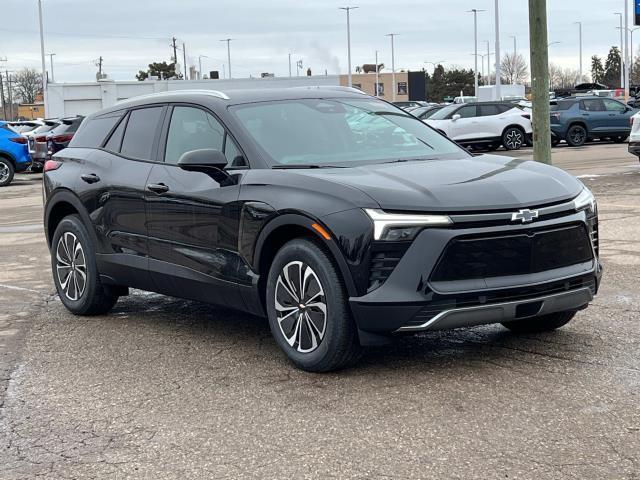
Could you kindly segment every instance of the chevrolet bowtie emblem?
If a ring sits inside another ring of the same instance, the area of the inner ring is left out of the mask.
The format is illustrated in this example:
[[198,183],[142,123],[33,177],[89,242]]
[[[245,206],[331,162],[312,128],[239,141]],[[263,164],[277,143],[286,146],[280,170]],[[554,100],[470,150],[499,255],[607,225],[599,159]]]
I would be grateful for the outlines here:
[[523,223],[531,223],[534,219],[538,218],[539,214],[538,210],[523,209],[519,211],[512,214],[511,221],[516,221],[520,220]]

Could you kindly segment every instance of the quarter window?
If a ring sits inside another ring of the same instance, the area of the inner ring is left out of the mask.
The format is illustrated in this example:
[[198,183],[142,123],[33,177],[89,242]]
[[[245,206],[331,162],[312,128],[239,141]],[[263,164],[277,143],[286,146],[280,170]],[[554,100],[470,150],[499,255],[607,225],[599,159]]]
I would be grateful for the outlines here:
[[70,146],[75,147],[80,147],[93,148],[100,147],[109,133],[119,120],[121,116],[121,112],[120,114],[86,120],[82,126],[70,142]]
[[462,119],[463,118],[469,118],[476,117],[476,107],[475,105],[473,106],[466,106],[461,108],[456,112],[455,113],[460,115]]
[[161,107],[150,107],[131,111],[122,143],[121,152],[124,155],[145,160],[152,160],[153,149],[155,137],[163,108]]
[[165,155],[165,162],[175,165],[183,154],[190,151],[202,149],[213,149],[222,151],[224,142],[224,128],[212,115],[198,108],[188,107],[174,107],[172,115],[167,140]]
[[114,152],[119,152],[126,123],[126,119],[123,119],[111,135],[111,136],[105,145],[104,149]]
[[605,111],[604,102],[600,99],[586,99],[581,101],[581,109],[587,111],[594,112],[598,112]]
[[497,115],[500,113],[499,108],[497,105],[482,105],[478,107],[479,109],[479,116],[492,116]]

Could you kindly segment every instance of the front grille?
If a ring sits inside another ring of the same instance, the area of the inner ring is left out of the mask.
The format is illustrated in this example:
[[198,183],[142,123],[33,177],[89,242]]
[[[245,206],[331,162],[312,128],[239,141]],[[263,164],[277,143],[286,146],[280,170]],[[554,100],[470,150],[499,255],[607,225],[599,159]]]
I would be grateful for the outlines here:
[[421,309],[412,320],[404,326],[417,326],[422,325],[444,311],[455,309],[500,303],[517,302],[566,292],[583,288],[589,288],[594,296],[596,292],[596,278],[591,274],[575,278],[547,283],[539,285],[494,291],[480,294],[474,293],[451,296],[434,294],[433,301]]
[[469,236],[455,238],[448,244],[431,276],[431,281],[450,281],[476,279],[537,273],[587,262],[593,258],[590,239],[584,224],[573,224],[549,229],[540,229],[504,235],[504,233],[490,236]]

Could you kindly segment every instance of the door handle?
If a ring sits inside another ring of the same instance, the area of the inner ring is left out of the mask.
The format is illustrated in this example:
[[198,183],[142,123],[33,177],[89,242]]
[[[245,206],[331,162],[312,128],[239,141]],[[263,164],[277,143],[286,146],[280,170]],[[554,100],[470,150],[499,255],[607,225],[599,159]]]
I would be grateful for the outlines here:
[[149,184],[147,185],[147,189],[155,193],[160,194],[167,193],[165,192],[169,191],[169,187],[162,183],[158,183],[160,184]]
[[100,179],[97,175],[92,173],[93,174],[83,174],[81,175],[81,179],[87,183],[90,184],[96,183],[100,181]]

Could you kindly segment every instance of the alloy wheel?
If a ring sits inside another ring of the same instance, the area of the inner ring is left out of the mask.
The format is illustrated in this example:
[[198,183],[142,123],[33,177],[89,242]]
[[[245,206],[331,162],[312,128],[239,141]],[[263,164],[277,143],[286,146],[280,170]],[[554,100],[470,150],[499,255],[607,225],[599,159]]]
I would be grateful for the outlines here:
[[75,234],[70,232],[65,232],[59,239],[56,249],[56,272],[59,284],[67,299],[73,301],[77,301],[83,294],[85,290],[87,282],[87,271],[86,260],[82,245]]
[[510,150],[516,150],[522,147],[523,141],[523,134],[519,130],[515,129],[511,129],[506,133],[505,138],[505,146]]
[[321,343],[325,335],[327,323],[327,306],[323,287],[317,275],[310,266],[300,261],[293,261],[284,266],[278,277],[275,288],[275,305],[277,321],[281,332],[288,344],[299,352],[308,353],[316,350]]
[[579,145],[583,144],[586,138],[585,131],[581,128],[573,128],[570,132],[570,136],[573,144],[578,145]]
[[2,162],[0,162],[0,184],[2,184],[7,181],[10,175],[10,173],[9,166]]

